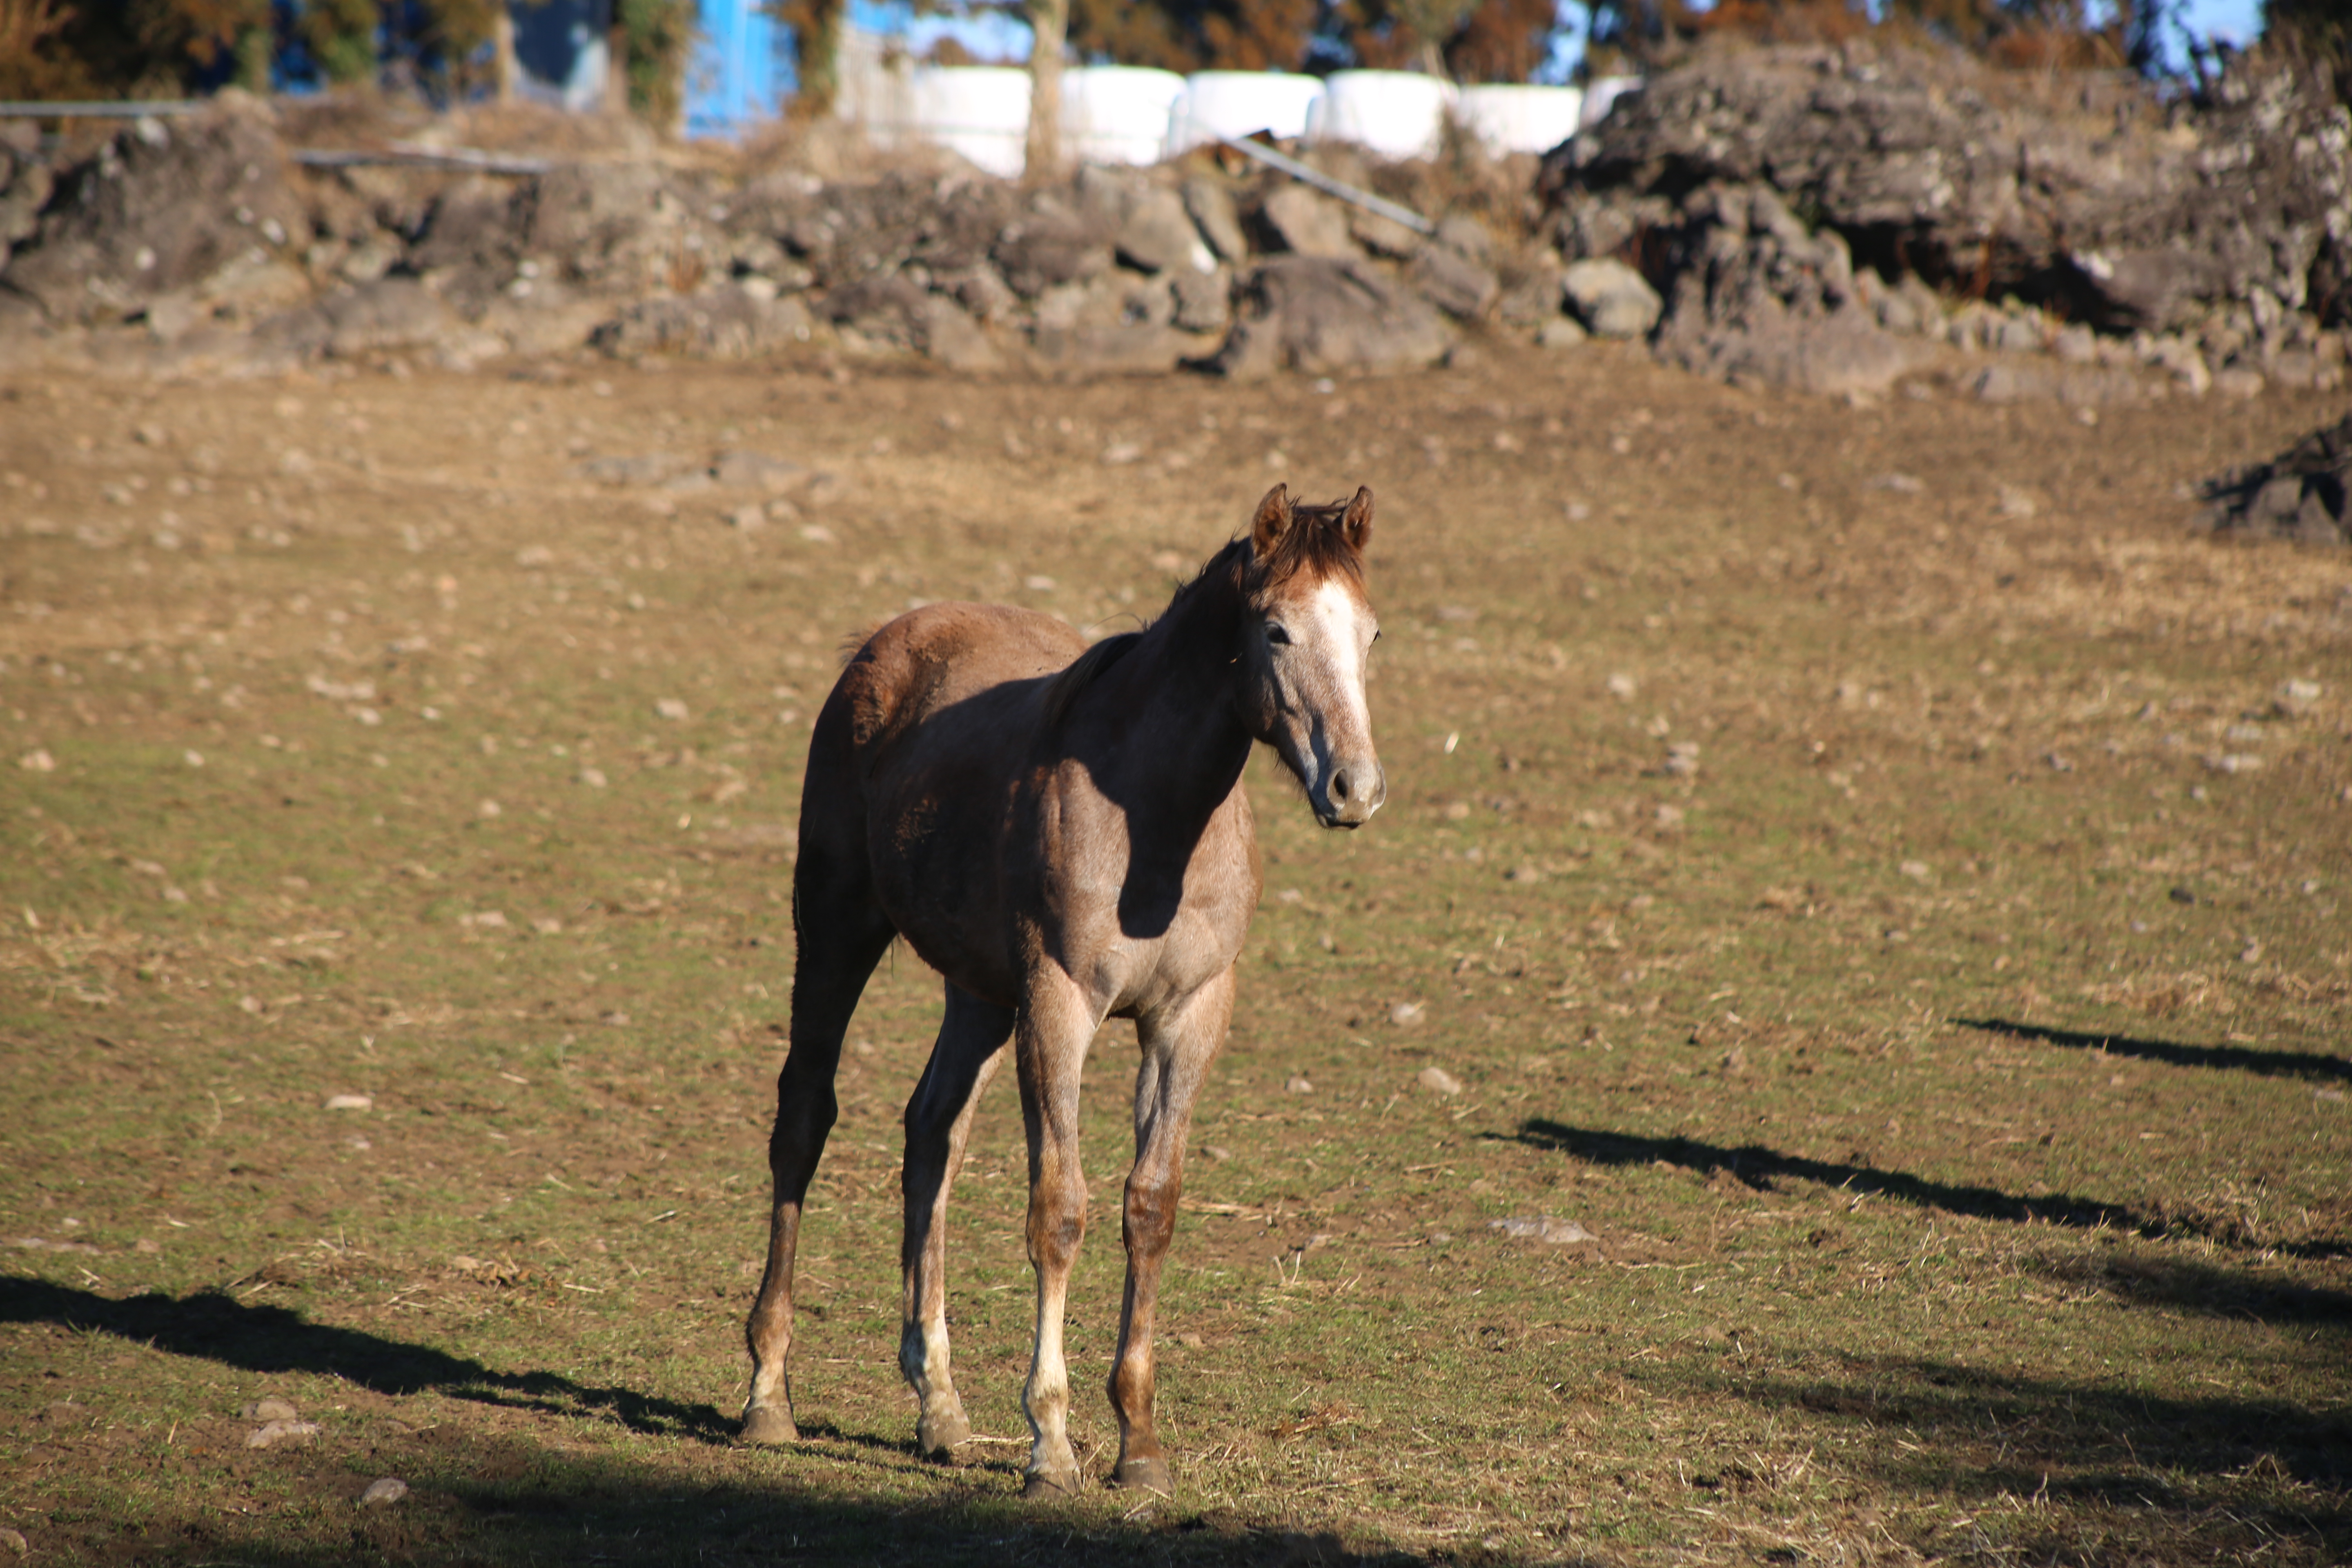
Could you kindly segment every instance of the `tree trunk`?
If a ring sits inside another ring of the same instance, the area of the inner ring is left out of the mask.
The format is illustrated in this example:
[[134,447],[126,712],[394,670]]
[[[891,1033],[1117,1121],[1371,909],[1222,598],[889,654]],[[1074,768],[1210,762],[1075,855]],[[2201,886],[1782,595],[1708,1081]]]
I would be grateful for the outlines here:
[[628,31],[619,16],[616,4],[607,35],[608,53],[607,69],[602,106],[605,112],[615,117],[626,116],[630,112]]
[[791,113],[803,121],[821,120],[833,115],[838,102],[840,85],[839,56],[846,0],[808,0],[794,9],[796,15],[797,84]]
[[1027,135],[1025,175],[1033,183],[1057,179],[1062,168],[1061,123],[1061,77],[1070,0],[1028,0],[1026,7],[1034,36],[1031,63],[1032,92]]
[[491,29],[493,88],[495,100],[501,105],[512,103],[516,95],[518,74],[514,21],[509,5],[501,2],[494,7]]

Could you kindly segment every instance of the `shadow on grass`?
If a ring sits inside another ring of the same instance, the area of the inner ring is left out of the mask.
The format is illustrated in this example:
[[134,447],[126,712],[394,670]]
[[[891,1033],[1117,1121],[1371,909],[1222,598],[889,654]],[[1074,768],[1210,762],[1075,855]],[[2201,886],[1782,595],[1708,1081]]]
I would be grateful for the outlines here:
[[[1942,1492],[1985,1520],[1998,1515],[1986,1505],[2004,1497],[2020,1506],[2007,1513],[2027,1561],[2046,1560],[2042,1546],[2064,1547],[2047,1561],[2079,1562],[2085,1510],[2113,1510],[2144,1521],[2134,1532],[2150,1560],[2211,1561],[2284,1538],[2300,1545],[2284,1559],[2342,1563],[2352,1555],[2352,1414],[2254,1397],[2167,1398],[2125,1384],[2045,1380],[1929,1360],[1854,1359],[1838,1378],[1766,1375],[1750,1380],[1707,1374],[1706,1381],[1759,1405],[1803,1411],[1863,1427],[1869,1440],[1842,1450],[1885,1483],[1922,1497]],[[2176,1534],[2169,1543],[2145,1529],[2152,1515]],[[2033,1510],[2042,1503],[2059,1505],[2074,1517],[2054,1519]],[[1921,1543],[1963,1552],[1965,1542]]]
[[119,1300],[37,1279],[0,1275],[0,1322],[46,1323],[83,1331],[98,1331],[173,1353],[259,1373],[299,1373],[334,1376],[379,1393],[402,1396],[429,1391],[480,1403],[569,1415],[600,1414],[640,1434],[722,1442],[731,1437],[734,1425],[709,1405],[691,1405],[621,1388],[587,1385],[550,1372],[504,1373],[431,1347],[393,1340],[358,1330],[312,1323],[283,1307],[244,1303],[221,1291],[198,1291],[176,1298],[158,1292]]
[[[925,1472],[919,1486],[840,1460],[821,1444],[800,1450],[732,1451],[636,1444],[604,1451],[554,1450],[519,1436],[446,1427],[370,1436],[358,1453],[338,1452],[331,1441],[273,1457],[278,1508],[156,1510],[142,1525],[87,1515],[39,1545],[64,1561],[236,1564],[245,1568],[328,1568],[328,1564],[613,1564],[629,1568],[771,1568],[779,1563],[847,1568],[908,1563],[929,1568],[992,1568],[1000,1564],[1134,1564],[1141,1568],[1433,1568],[1434,1561],[1510,1563],[1496,1552],[1446,1553],[1436,1559],[1393,1549],[1373,1538],[1294,1530],[1158,1499],[1097,1490],[1075,1500],[1032,1504],[1016,1496],[1017,1476],[908,1464]],[[389,1506],[362,1507],[357,1500],[372,1477],[390,1473],[408,1482],[407,1494]]]
[[[1074,1501],[1037,1504],[1019,1498],[1020,1462],[1008,1458],[943,1469],[916,1458],[911,1444],[811,1425],[798,1448],[746,1450],[725,1446],[733,1427],[718,1411],[542,1373],[501,1373],[469,1359],[354,1330],[310,1323],[284,1308],[245,1304],[216,1291],[114,1299],[36,1279],[0,1275],[0,1321],[100,1332],[251,1372],[330,1375],[391,1396],[432,1393],[542,1415],[602,1415],[636,1435],[603,1452],[449,1424],[373,1433],[270,1457],[286,1490],[308,1505],[264,1512],[205,1507],[189,1518],[153,1509],[140,1525],[87,1514],[43,1548],[68,1559],[101,1563],[231,1562],[255,1568],[404,1562],[594,1563],[629,1565],[917,1563],[934,1568],[998,1563],[1237,1565],[1241,1568],[1419,1568],[1435,1562],[1510,1563],[1510,1554],[1451,1547],[1431,1556],[1398,1549],[1374,1536],[1311,1532],[1152,1496],[1093,1489]],[[392,1507],[361,1509],[356,1500],[374,1476],[404,1479],[411,1493]]]
[[1996,1018],[1955,1018],[1949,1021],[1958,1026],[2062,1047],[2103,1050],[2109,1055],[2164,1062],[2168,1064],[2314,1080],[2352,1080],[2352,1059],[2318,1054],[2221,1046],[2188,1045],[2104,1033],[2053,1028]]
[[2033,1266],[2046,1277],[2073,1287],[2099,1289],[2126,1305],[2187,1310],[2262,1325],[2289,1324],[2327,1326],[2352,1331],[2352,1293],[2253,1273],[2216,1268],[2187,1259],[2131,1255],[2130,1249],[2114,1249],[2126,1255],[2094,1258],[2057,1258],[2042,1259]]
[[1781,1178],[1808,1180],[1843,1191],[1885,1197],[1957,1215],[2021,1224],[2037,1223],[2075,1228],[2116,1228],[2148,1237],[2189,1234],[2242,1249],[2252,1247],[2300,1258],[2334,1258],[2352,1250],[2352,1245],[2337,1242],[2264,1243],[2239,1235],[2235,1227],[2214,1225],[2194,1215],[2145,1213],[2129,1205],[2062,1194],[2023,1197],[1990,1187],[1949,1184],[1877,1167],[1786,1154],[1757,1144],[1730,1148],[1680,1137],[1660,1138],[1576,1128],[1537,1117],[1523,1122],[1515,1141],[1538,1148],[1564,1152],[1603,1165],[1644,1165],[1663,1162],[1709,1176],[1723,1171],[1757,1191],[1773,1190]]

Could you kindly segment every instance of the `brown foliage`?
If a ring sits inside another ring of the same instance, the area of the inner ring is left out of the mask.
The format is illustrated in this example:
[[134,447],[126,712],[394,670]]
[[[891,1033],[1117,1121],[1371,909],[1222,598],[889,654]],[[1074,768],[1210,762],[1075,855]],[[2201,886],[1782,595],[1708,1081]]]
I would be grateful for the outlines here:
[[72,20],[72,11],[52,0],[0,0],[0,98],[48,99],[78,96],[90,89],[88,76],[78,58],[59,47],[59,36]]
[[1206,69],[1299,69],[1306,62],[1319,8],[1318,0],[1162,0],[1157,4],[1138,4],[1131,0],[1071,0],[1068,37],[1082,53],[1102,55],[1123,63],[1185,71]]

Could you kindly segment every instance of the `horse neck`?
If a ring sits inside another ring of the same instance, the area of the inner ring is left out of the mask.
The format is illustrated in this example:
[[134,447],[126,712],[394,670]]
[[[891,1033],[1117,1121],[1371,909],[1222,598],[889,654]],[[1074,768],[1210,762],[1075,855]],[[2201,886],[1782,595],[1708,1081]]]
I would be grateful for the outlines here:
[[1253,741],[1234,701],[1234,658],[1243,607],[1238,590],[1221,571],[1178,595],[1164,614],[1141,634],[1136,647],[1108,670],[1090,695],[1095,710],[1119,737],[1118,770],[1138,795],[1135,805],[1150,800],[1172,816],[1205,820],[1236,788]]

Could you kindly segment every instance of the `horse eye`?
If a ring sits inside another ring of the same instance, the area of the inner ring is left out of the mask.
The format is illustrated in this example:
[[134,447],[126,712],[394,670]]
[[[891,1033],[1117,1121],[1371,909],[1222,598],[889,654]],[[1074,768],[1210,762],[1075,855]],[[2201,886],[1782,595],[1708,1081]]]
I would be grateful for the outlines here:
[[1268,644],[1278,646],[1288,645],[1292,640],[1286,628],[1279,625],[1269,623],[1265,628],[1265,637]]

